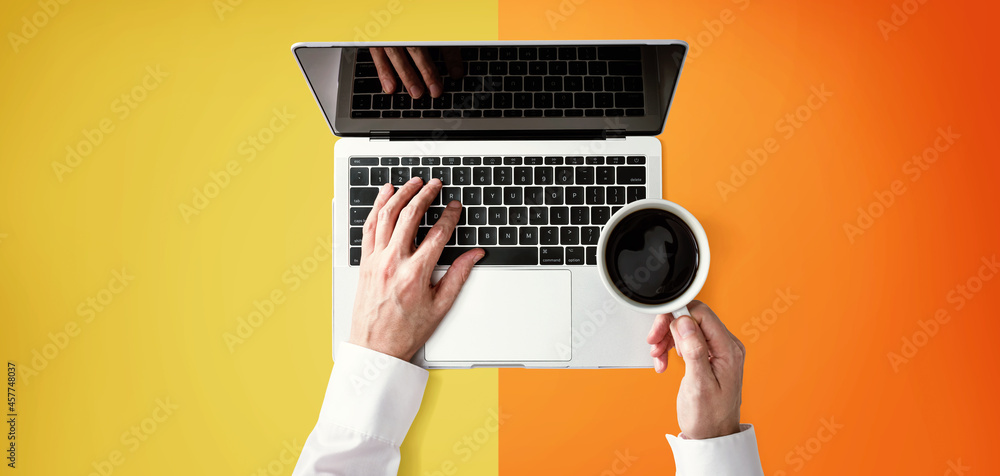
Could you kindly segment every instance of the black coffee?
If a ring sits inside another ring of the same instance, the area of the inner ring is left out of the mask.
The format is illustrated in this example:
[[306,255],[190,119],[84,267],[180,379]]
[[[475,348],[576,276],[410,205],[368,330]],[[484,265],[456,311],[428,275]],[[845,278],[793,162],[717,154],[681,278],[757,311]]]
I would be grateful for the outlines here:
[[611,281],[624,296],[643,304],[661,304],[679,297],[691,284],[697,272],[699,253],[698,246],[693,232],[679,217],[667,211],[658,209],[643,209],[634,212],[624,218],[609,232],[605,257]]

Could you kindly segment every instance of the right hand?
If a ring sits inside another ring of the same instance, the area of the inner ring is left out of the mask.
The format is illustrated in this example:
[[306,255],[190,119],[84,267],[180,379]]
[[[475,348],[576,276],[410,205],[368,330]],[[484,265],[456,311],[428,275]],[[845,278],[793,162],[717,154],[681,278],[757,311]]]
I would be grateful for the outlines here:
[[655,346],[651,353],[658,361],[656,368],[661,373],[666,367],[666,352],[669,348],[664,342],[669,339],[686,364],[685,374],[681,382],[677,399],[678,422],[683,436],[690,439],[706,439],[729,435],[739,432],[742,379],[746,351],[744,346],[726,327],[709,307],[699,301],[694,301],[688,306],[691,316],[663,314],[657,316],[647,341]]
[[[397,73],[409,95],[416,99],[424,95],[425,87],[430,91],[431,97],[440,97],[444,91],[441,77],[426,47],[370,47],[369,51],[373,58],[384,93],[392,94],[396,89],[396,81]],[[461,57],[458,48],[452,47],[441,47],[440,51],[450,76],[456,80],[464,74]],[[414,64],[419,71],[419,75],[414,69]],[[412,66],[409,58],[413,60]]]

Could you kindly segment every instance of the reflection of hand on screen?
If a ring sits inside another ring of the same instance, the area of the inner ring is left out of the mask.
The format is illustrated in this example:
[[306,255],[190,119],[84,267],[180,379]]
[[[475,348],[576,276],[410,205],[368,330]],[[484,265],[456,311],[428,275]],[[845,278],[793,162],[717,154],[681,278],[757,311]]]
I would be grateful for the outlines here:
[[[371,47],[369,49],[376,67],[383,88],[383,92],[392,93],[396,88],[397,75],[407,91],[413,98],[420,98],[428,88],[432,98],[440,97],[443,91],[441,76],[426,47]],[[462,77],[463,71],[460,54],[457,48],[451,47],[439,48],[450,77],[457,78]]]

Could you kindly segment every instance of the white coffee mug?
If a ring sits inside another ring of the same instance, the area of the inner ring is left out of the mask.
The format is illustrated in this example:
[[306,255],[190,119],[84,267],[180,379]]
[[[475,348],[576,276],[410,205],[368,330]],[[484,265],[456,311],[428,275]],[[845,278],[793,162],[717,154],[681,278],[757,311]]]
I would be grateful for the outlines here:
[[[710,263],[710,250],[705,230],[694,216],[681,206],[669,201],[660,199],[644,199],[627,204],[615,213],[605,225],[600,235],[597,250],[597,262],[603,283],[610,293],[619,301],[628,307],[647,314],[656,314],[671,313],[676,317],[682,315],[690,315],[687,306],[701,290],[706,281]],[[698,248],[697,270],[691,283],[678,297],[666,302],[655,304],[640,303],[623,294],[613,282],[607,267],[606,247],[609,237],[617,225],[627,216],[644,209],[656,209],[665,211],[677,217],[691,230]]]

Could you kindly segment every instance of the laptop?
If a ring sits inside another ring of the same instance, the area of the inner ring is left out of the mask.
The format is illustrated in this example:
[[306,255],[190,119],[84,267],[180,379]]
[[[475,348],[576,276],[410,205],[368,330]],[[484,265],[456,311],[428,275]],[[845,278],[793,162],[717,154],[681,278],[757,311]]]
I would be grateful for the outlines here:
[[[601,228],[615,211],[631,201],[663,195],[661,145],[654,136],[662,132],[687,51],[687,43],[671,40],[597,41],[332,43],[296,43],[291,49],[332,132],[340,138],[334,146],[333,251],[333,355],[349,335],[360,264],[362,227],[379,187],[388,181],[398,186],[415,176],[441,179],[444,187],[418,229],[417,246],[450,200],[463,202],[463,215],[437,266],[433,281],[440,279],[450,263],[466,250],[481,246],[487,254],[475,267],[453,307],[412,363],[427,368],[517,367],[540,368],[628,368],[652,366],[645,339],[654,317],[622,308],[603,286],[597,267],[596,247]],[[410,98],[398,78],[396,91],[383,93],[370,48],[391,46],[422,47],[443,76],[444,94],[438,98]],[[451,62],[460,57],[461,78],[445,74]]]

